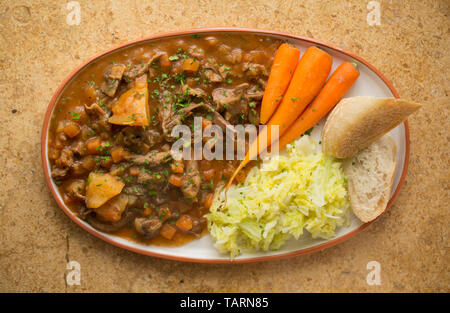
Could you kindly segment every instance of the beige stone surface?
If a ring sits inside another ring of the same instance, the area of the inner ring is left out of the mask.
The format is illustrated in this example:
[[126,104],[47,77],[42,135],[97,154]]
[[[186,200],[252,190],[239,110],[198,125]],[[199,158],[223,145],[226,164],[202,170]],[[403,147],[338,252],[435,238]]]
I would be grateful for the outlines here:
[[[368,1],[355,0],[351,1],[275,0],[249,1],[81,1],[81,25],[72,27],[66,23],[67,1],[2,0],[0,6],[0,292],[140,291],[149,292],[231,292],[304,292],[308,291],[355,292],[425,292],[450,291],[449,254],[449,167],[449,92],[450,2],[446,0],[420,1],[381,0],[381,26],[369,26],[366,21]],[[58,207],[45,184],[40,157],[40,139],[43,116],[50,99],[59,84],[71,70],[95,54],[122,43],[156,33],[193,28],[215,26],[238,26],[277,30],[311,37],[340,46],[361,56],[370,62],[391,80],[401,96],[425,104],[424,108],[409,119],[411,135],[411,151],[409,169],[405,185],[394,205],[384,217],[353,238],[337,246],[315,254],[272,262],[237,265],[192,264],[158,259],[135,254],[110,245],[90,235],[70,221]],[[81,286],[67,286],[65,282],[67,260],[77,260],[81,265]],[[381,286],[369,286],[366,282],[367,262],[377,260],[381,266]]]

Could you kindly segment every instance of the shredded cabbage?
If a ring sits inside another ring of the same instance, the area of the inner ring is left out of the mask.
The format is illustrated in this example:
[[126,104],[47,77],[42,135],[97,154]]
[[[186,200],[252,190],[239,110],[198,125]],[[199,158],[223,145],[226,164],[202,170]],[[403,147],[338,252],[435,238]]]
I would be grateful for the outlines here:
[[208,229],[215,242],[215,247],[223,253],[229,253],[232,258],[244,251],[253,251],[261,249],[265,251],[278,249],[291,237],[298,239],[305,229],[315,238],[329,238],[335,236],[335,229],[348,221],[347,216],[349,205],[346,187],[346,183],[341,164],[338,160],[324,155],[318,148],[317,143],[306,135],[287,146],[285,154],[277,155],[263,161],[259,167],[254,167],[248,174],[244,183],[231,187],[227,193],[227,198],[224,202],[224,189],[220,188],[215,195],[210,211],[206,216],[208,221]]

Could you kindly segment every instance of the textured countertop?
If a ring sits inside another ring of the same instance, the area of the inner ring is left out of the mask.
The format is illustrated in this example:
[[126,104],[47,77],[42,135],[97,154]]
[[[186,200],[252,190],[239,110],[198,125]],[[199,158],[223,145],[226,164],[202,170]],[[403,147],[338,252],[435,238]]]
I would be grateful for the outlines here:
[[[350,291],[363,292],[450,291],[449,226],[450,222],[449,161],[449,94],[450,1],[419,1],[380,0],[380,25],[369,26],[366,15],[377,8],[367,8],[369,1],[278,1],[274,0],[250,1],[80,1],[81,16],[80,25],[67,25],[67,1],[11,1],[0,1],[0,292],[32,291],[48,292],[98,291],[191,292],[294,292],[317,291],[343,292]],[[341,244],[315,254],[271,262],[237,265],[192,264],[147,257],[120,249],[90,235],[75,224],[60,210],[47,188],[42,171],[40,153],[40,137],[44,113],[51,97],[62,80],[76,67],[93,55],[122,43],[156,33],[194,28],[215,26],[236,26],[269,29],[307,36],[340,46],[363,57],[381,71],[393,84],[402,97],[425,104],[424,108],[410,118],[411,148],[409,168],[405,184],[398,198],[387,214],[360,234]],[[81,285],[68,285],[65,278],[67,261],[77,261],[81,267]],[[381,267],[381,285],[368,285],[366,278],[370,271],[366,267],[369,261],[377,261]]]

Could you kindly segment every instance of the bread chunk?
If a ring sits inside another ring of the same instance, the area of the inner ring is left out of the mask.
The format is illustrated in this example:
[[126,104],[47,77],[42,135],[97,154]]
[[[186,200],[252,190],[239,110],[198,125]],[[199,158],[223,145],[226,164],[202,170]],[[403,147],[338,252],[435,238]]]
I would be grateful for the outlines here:
[[385,135],[376,141],[353,157],[345,160],[343,164],[344,173],[347,179],[349,199],[353,212],[361,221],[366,222],[372,221],[380,215],[385,210],[390,197],[396,165],[396,143],[389,135]]
[[401,99],[389,98],[377,98],[366,96],[346,98],[338,103],[327,119],[326,123],[322,132],[323,153],[339,158],[348,158],[353,156],[360,151],[401,123],[412,113],[419,109],[422,105]]

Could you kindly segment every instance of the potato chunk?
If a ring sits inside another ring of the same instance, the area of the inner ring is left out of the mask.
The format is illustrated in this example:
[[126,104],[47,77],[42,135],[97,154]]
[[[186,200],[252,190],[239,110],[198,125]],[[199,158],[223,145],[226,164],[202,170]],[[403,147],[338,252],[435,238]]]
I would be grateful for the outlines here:
[[112,222],[116,222],[120,220],[121,216],[125,209],[128,203],[128,195],[124,194],[121,194],[115,197],[108,201],[100,207],[94,209],[94,211],[100,219],[105,221]]
[[125,184],[112,175],[105,173],[98,173],[90,172],[88,180],[88,184],[86,194],[86,204],[87,208],[98,208],[104,204],[109,200],[121,192]]
[[149,120],[148,98],[147,79],[147,75],[143,75],[135,80],[135,86],[121,95],[117,101],[113,103],[112,108],[113,115],[109,119],[110,123],[119,125],[140,126],[149,126]]

